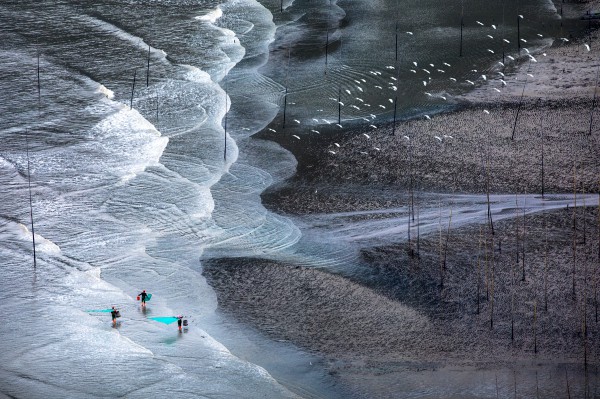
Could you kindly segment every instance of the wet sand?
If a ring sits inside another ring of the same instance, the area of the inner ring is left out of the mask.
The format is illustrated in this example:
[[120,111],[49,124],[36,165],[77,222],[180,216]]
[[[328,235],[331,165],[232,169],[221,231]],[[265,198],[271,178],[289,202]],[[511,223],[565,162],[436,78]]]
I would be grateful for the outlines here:
[[[217,293],[220,309],[274,339],[288,341],[327,359],[330,372],[343,384],[356,389],[357,397],[395,397],[387,381],[402,379],[402,374],[453,367],[492,370],[511,369],[564,368],[565,362],[576,375],[584,375],[579,367],[586,363],[592,368],[599,364],[598,281],[600,274],[600,221],[597,207],[579,207],[523,216],[517,206],[513,218],[493,223],[466,226],[454,229],[447,218],[439,232],[381,246],[362,248],[361,259],[373,270],[369,279],[351,279],[300,265],[253,258],[211,260],[204,264],[204,274]],[[359,125],[343,132],[293,139],[286,135],[263,132],[258,137],[275,141],[293,153],[299,163],[296,176],[267,190],[262,196],[266,208],[301,219],[304,215],[359,210],[374,210],[408,205],[412,192],[459,193],[568,193],[572,195],[600,192],[600,121],[600,116],[593,92],[600,48],[595,31],[589,53],[582,42],[566,42],[539,55],[535,73],[528,62],[506,77],[506,88],[496,78],[462,99],[456,111],[371,128]],[[549,390],[547,395],[564,394],[564,390]],[[531,388],[533,380],[523,382]]]

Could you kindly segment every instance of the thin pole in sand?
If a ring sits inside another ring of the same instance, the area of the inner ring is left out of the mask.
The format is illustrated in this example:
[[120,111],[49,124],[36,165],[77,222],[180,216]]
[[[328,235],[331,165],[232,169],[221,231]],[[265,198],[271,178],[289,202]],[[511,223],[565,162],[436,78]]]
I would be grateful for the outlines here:
[[338,124],[341,124],[341,89],[339,85],[338,88]]
[[[545,210],[543,210],[544,236],[545,234],[544,251],[544,309],[547,313],[548,309],[548,305],[547,284],[547,280],[548,258],[548,235],[546,215]],[[543,203],[542,205],[544,208],[545,206]]]
[[148,48],[147,61],[147,65],[146,82],[146,87],[150,86],[149,85],[149,80],[150,62],[150,54],[151,48],[149,44]]
[[135,68],[134,71],[133,81],[132,88],[130,104],[130,109],[132,109],[132,105],[134,96],[135,85],[136,81],[137,68]]
[[577,176],[576,173],[576,166],[574,160],[573,171],[573,190],[574,202],[573,211],[572,234],[572,255],[573,259],[572,266],[572,294],[574,299],[576,296],[576,277],[575,279],[576,271],[577,248],[576,245],[576,212],[577,206],[576,183]]
[[34,270],[36,267],[36,252],[35,237],[33,217],[32,196],[31,183],[30,164],[28,146],[28,133],[26,130],[26,150],[27,164],[28,186],[29,194],[30,216],[31,224],[32,240],[33,250]]
[[519,55],[521,54],[521,50],[520,35],[520,16],[517,16],[517,35],[518,51]]
[[326,38],[325,57],[325,75],[327,74],[328,64],[328,52],[329,34],[329,28],[327,28]]
[[502,61],[503,67],[505,64],[505,1],[503,0],[502,5]]
[[451,228],[452,212],[452,208],[450,208],[450,212],[449,216],[448,225],[445,243],[444,247],[443,264],[442,286],[443,288],[443,283],[447,266],[447,253],[450,234]]
[[288,60],[286,68],[285,88],[284,103],[283,120],[283,124],[282,128],[285,129],[286,117],[287,100],[288,92],[288,81],[289,75],[290,55],[290,50],[288,47]]
[[[395,94],[394,107],[393,122],[393,126],[392,135],[394,136],[396,132],[396,127],[397,109],[398,95],[398,91],[396,90]],[[396,72],[397,70],[396,77],[396,81],[399,87],[400,69],[399,64],[396,58]]]
[[531,63],[531,59],[530,59],[528,64],[528,68],[527,73],[520,98],[518,105],[517,112],[516,114],[511,137],[511,140],[514,140],[515,133],[518,119],[524,95],[524,93],[527,83],[529,75]]
[[525,275],[525,244],[526,240],[525,236],[526,232],[526,195],[527,193],[525,191],[525,195],[523,199],[522,220],[523,220],[522,237],[521,243],[522,247],[522,277],[521,281],[525,281],[526,280]]
[[40,56],[39,47],[37,50],[37,81],[38,101],[38,108],[42,107],[41,106],[41,89],[40,70]]
[[483,230],[481,226],[480,227],[480,232],[478,241],[477,264],[477,272],[476,276],[477,288],[476,292],[477,306],[477,313],[479,316],[480,312],[480,287],[481,253],[481,247],[483,234]]
[[225,88],[225,107],[224,128],[224,161],[226,160],[227,150],[227,129],[228,109],[228,104],[227,83],[226,81]]
[[155,89],[156,103],[156,127],[158,131],[159,129],[159,98],[158,94],[157,89]]
[[461,11],[460,30],[460,42],[459,57],[462,57],[463,53],[463,37],[464,17],[464,3],[465,2],[461,1]]
[[590,115],[590,122],[589,133],[590,137],[592,133],[593,120],[594,110],[595,108],[597,91],[599,74],[600,70],[600,65],[597,69],[596,79],[592,104]]
[[544,199],[544,192],[545,194],[544,185],[544,176],[545,178],[544,171],[544,139],[543,118],[543,114],[540,119],[541,141],[541,191],[542,199]]

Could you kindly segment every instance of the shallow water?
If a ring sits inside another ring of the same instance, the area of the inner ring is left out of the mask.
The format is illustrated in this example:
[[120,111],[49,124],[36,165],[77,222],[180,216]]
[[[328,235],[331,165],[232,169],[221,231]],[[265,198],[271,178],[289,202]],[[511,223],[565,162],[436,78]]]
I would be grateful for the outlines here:
[[[406,5],[398,25],[415,33],[399,39],[399,62],[395,64],[395,13],[395,2],[307,1],[285,2],[282,14],[276,1],[232,0],[97,1],[92,4],[64,1],[4,1],[0,6],[1,35],[0,90],[0,183],[0,251],[3,261],[0,293],[7,323],[0,327],[0,393],[17,397],[171,396],[280,397],[334,395],[322,369],[306,378],[293,376],[294,364],[273,363],[243,347],[244,333],[228,337],[222,330],[215,295],[201,275],[200,257],[256,256],[338,268],[353,258],[345,240],[327,231],[319,243],[291,219],[272,214],[260,204],[260,193],[269,185],[293,174],[296,163],[292,156],[275,144],[249,138],[280,114],[287,85],[288,121],[300,126],[299,134],[308,134],[320,124],[336,121],[338,91],[344,104],[343,118],[389,118],[398,92],[398,112],[405,115],[446,108],[453,95],[471,88],[465,81],[495,70],[498,58],[482,48],[491,24],[500,20],[500,10],[491,17],[481,1],[465,2],[465,54],[456,58],[456,4],[441,12],[434,0]],[[539,30],[549,35],[557,21],[546,1],[526,0],[519,7],[528,22],[521,32],[536,47],[546,42],[533,36]],[[189,315],[191,327],[184,335],[147,317]],[[422,65],[446,61],[455,68],[431,77],[421,69],[416,75],[408,70],[414,59]],[[114,305],[124,314],[117,328],[103,315],[85,312]],[[140,310],[134,297],[143,288],[155,294],[145,313]],[[288,368],[277,382],[262,366]],[[423,94],[422,79],[427,79],[431,94],[448,94],[449,101]],[[31,213],[35,225],[36,267],[32,266]],[[451,37],[454,46],[441,46],[446,51],[430,50],[433,44]],[[505,13],[515,21],[515,2],[507,2]],[[442,74],[452,72],[461,81],[454,85]],[[331,53],[323,53],[328,34],[332,38]],[[371,107],[358,108],[358,92]],[[514,35],[514,26],[507,22],[505,33]],[[496,37],[489,47],[498,51],[500,43]],[[393,77],[405,83],[392,90]],[[296,351],[289,344],[276,352]],[[28,181],[31,177],[31,208]],[[324,378],[322,385],[310,383]]]

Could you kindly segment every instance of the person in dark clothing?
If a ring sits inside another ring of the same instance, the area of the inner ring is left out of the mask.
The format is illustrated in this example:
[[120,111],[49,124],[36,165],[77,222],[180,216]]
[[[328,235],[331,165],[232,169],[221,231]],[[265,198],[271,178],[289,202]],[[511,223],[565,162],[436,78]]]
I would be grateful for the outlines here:
[[178,331],[179,330],[181,333],[182,329],[182,322],[183,316],[177,316]]
[[140,297],[142,306],[146,306],[146,302],[147,294],[145,290],[143,290],[138,296]]
[[118,316],[118,311],[113,305],[112,308],[111,312],[112,322],[113,326],[116,326],[116,319]]

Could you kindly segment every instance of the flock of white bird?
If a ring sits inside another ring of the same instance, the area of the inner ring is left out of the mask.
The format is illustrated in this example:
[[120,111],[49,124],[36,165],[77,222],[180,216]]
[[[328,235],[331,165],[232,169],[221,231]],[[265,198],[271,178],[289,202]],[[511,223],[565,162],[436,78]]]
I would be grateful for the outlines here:
[[[449,62],[443,62],[440,68],[431,63],[419,66],[419,61],[412,61],[410,72],[420,78],[424,87],[430,86],[434,79],[433,73],[445,74],[453,67]],[[490,87],[497,93],[502,93],[501,89],[508,85],[507,77],[502,71],[495,71],[500,87]],[[349,89],[344,89],[344,92],[365,107],[372,107],[363,98],[358,96]],[[352,79],[356,84],[356,92],[364,93],[366,89],[367,79]],[[346,104],[338,98],[328,97],[332,101],[338,103],[340,107],[348,107],[360,111],[361,107],[356,104]],[[398,92],[398,78],[390,75],[387,89]],[[361,118],[369,123],[371,129],[379,128],[373,122],[377,116],[372,113]],[[525,53],[525,60],[534,63],[539,62],[526,47],[520,47]],[[424,90],[424,95],[432,99],[436,98],[446,101],[449,95],[435,94]],[[492,33],[498,29],[498,25],[490,24],[489,28],[493,30],[485,36],[491,40],[496,40]],[[312,118],[313,123],[332,125],[332,120]],[[454,139],[451,135],[444,134],[442,137],[435,135],[434,139],[442,143],[447,139]],[[334,148],[327,150],[332,156],[337,154],[337,149],[341,148],[340,143],[333,143]],[[384,75],[381,71],[369,69],[368,73],[376,77]],[[478,80],[486,82],[490,81],[486,74],[480,74]],[[474,80],[464,79],[464,83],[473,86],[478,85]],[[394,71],[398,67],[388,64],[384,69]],[[387,98],[387,101],[395,106],[397,98]],[[447,79],[454,83],[459,83],[458,79],[451,76]],[[383,91],[384,87],[380,85],[372,85],[375,89]],[[507,39],[502,38],[503,45],[512,43]],[[292,134],[293,139],[302,140],[298,134]],[[385,104],[377,104],[383,110],[388,110]],[[372,138],[366,133],[361,133],[368,141]],[[516,58],[510,55],[505,56],[510,60],[515,62]],[[475,21],[478,26],[485,27],[484,23],[480,21]],[[568,38],[563,37],[559,39],[564,43],[569,42]],[[582,44],[589,53],[591,47],[587,44]],[[431,120],[431,115],[423,114],[424,119]],[[319,130],[311,129],[311,133],[320,134]],[[499,65],[504,68],[506,66],[504,62],[498,61]],[[301,120],[294,119],[295,124],[301,125]],[[527,39],[520,38],[521,43],[528,43]],[[534,78],[533,74],[528,71],[526,76]],[[410,137],[404,134],[403,139],[410,141]],[[408,35],[413,36],[415,32],[405,31]],[[336,127],[343,128],[340,123],[334,123]],[[374,150],[381,152],[381,148],[374,146]],[[471,69],[471,73],[480,73],[475,69]],[[489,53],[496,54],[492,49],[487,49]],[[536,37],[543,38],[544,36],[538,33]],[[485,109],[483,113],[490,114],[489,110]],[[524,18],[523,14],[518,16],[520,20]],[[269,127],[269,131],[276,132],[276,130]],[[364,151],[360,153],[367,155]],[[541,54],[545,57],[546,53]]]

